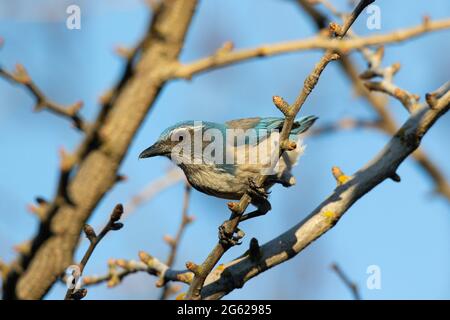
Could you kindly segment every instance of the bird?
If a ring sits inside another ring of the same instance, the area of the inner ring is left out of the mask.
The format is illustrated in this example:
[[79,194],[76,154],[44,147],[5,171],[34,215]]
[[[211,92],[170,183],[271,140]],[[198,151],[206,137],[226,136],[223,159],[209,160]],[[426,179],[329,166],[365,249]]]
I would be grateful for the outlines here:
[[[192,187],[201,192],[215,197],[232,200],[238,200],[246,193],[250,195],[252,204],[256,207],[255,211],[242,215],[240,222],[264,214],[271,210],[271,205],[268,199],[269,190],[276,182],[288,188],[296,183],[295,178],[291,172],[292,167],[296,165],[298,159],[304,152],[305,146],[302,142],[301,134],[307,131],[318,118],[314,116],[307,116],[295,120],[288,139],[295,142],[295,149],[283,152],[280,158],[279,153],[274,152],[279,146],[277,139],[286,119],[277,117],[256,117],[233,120],[223,123],[189,120],[176,123],[163,131],[155,143],[140,153],[139,159],[161,156],[169,158],[183,170],[187,180]],[[267,175],[263,186],[256,185],[256,178],[262,174]]]

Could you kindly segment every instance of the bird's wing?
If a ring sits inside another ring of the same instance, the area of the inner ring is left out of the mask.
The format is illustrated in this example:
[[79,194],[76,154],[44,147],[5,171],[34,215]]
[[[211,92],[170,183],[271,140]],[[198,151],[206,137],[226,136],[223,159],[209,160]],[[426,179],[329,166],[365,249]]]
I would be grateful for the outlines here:
[[[257,117],[253,118],[248,118],[240,119],[229,121],[225,123],[227,129],[243,129],[241,130],[255,129],[254,133],[258,139],[263,138],[273,130],[277,130],[281,131],[284,123],[284,118],[270,117],[260,118],[262,117]],[[297,119],[294,123],[290,134],[298,135],[308,130],[317,119],[317,117],[313,116],[308,116]],[[263,131],[266,130],[266,133]]]
[[260,117],[254,117],[252,118],[248,118],[232,120],[225,123],[226,127],[229,129],[241,129],[245,130],[255,128],[255,126],[257,126],[261,119]]
[[[317,119],[317,116],[306,116],[295,120],[292,127],[290,134],[300,134],[308,130]],[[257,129],[266,129],[269,131],[273,130],[277,130],[281,131],[284,123],[284,118],[267,117],[269,118],[260,118],[259,123],[254,127]]]
[[285,118],[267,117],[263,118],[259,117],[255,117],[253,118],[248,118],[232,120],[225,123],[228,129],[241,129],[245,130],[252,129],[263,129],[268,130],[281,129]]
[[[216,164],[217,168],[229,173],[233,174],[240,163],[249,163],[248,170],[250,171],[258,169],[261,165],[266,166],[273,161],[273,149],[276,145],[273,140],[268,141],[267,138],[272,136],[273,130],[277,130],[281,131],[284,122],[284,118],[269,117],[265,118],[256,117],[252,118],[239,119],[226,122],[224,126],[219,124],[208,123],[208,127],[218,129],[222,132],[223,138],[222,148],[215,150],[223,152],[218,158],[225,160],[222,164]],[[303,147],[300,139],[298,135],[308,130],[317,118],[314,116],[308,116],[299,119],[294,122],[290,138],[298,143],[298,150],[291,152],[288,167],[290,167],[295,164],[298,157],[303,151]],[[237,129],[244,130],[244,132],[238,133],[223,129]],[[243,133],[244,137],[235,138],[228,135],[239,136]],[[254,159],[251,157],[257,157],[257,162],[248,159]],[[248,129],[256,129],[247,133]],[[265,143],[263,148],[261,143]],[[228,162],[226,159],[232,159]],[[230,143],[233,148],[230,148]],[[239,157],[241,157],[241,162],[240,162]]]

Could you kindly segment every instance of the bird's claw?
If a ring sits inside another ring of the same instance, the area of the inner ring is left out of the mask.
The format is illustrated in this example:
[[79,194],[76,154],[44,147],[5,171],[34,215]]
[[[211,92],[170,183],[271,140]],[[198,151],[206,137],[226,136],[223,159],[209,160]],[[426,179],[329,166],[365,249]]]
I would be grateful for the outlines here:
[[229,226],[226,220],[219,228],[219,239],[220,243],[227,246],[232,246],[239,245],[243,242],[240,241],[245,235],[244,231],[238,228],[235,232],[231,231],[229,231]]
[[249,178],[248,181],[249,183],[249,187],[252,194],[264,199],[267,199],[269,194],[270,194],[270,191],[266,191],[266,189],[265,188],[258,185],[254,179],[255,178]]

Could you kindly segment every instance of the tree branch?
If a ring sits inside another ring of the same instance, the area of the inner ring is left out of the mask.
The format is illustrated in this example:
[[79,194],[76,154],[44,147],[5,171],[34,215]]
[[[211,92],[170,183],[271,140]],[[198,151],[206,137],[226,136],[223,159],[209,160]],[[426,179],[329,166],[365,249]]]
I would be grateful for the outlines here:
[[368,62],[369,68],[360,75],[360,78],[367,80],[377,77],[381,77],[381,81],[365,81],[364,83],[367,89],[373,91],[377,91],[385,93],[399,100],[409,113],[413,112],[416,108],[420,107],[418,103],[420,97],[396,86],[393,82],[393,76],[400,70],[400,63],[395,63],[385,68],[381,68],[381,62],[384,55],[384,47],[382,46],[375,51],[367,48],[361,50]]
[[355,301],[356,300],[361,300],[361,296],[358,288],[356,284],[352,281],[350,279],[336,263],[331,264],[331,268],[337,275],[344,284],[350,291]]
[[108,262],[108,273],[102,276],[89,276],[83,278],[83,285],[92,285],[107,282],[108,287],[113,287],[121,283],[123,278],[131,274],[138,272],[146,272],[153,275],[158,276],[159,280],[155,283],[157,287],[163,287],[163,291],[160,298],[162,300],[167,299],[169,295],[174,292],[173,287],[169,286],[168,282],[173,281],[187,283],[189,284],[192,281],[193,275],[189,270],[173,270],[172,267],[175,261],[179,244],[186,227],[193,221],[193,217],[188,215],[188,211],[191,189],[190,185],[186,183],[185,188],[181,222],[179,226],[175,237],[165,236],[164,239],[170,246],[170,252],[165,264],[143,251],[139,252],[140,261],[120,259],[110,259]]
[[[108,222],[97,236],[95,232],[91,225],[86,224],[84,227],[84,232],[86,236],[90,242],[90,244],[81,261],[78,265],[79,268],[78,273],[79,271],[78,277],[81,277],[84,269],[92,254],[96,247],[108,232],[113,231],[119,230],[123,227],[122,223],[118,222],[123,214],[123,208],[122,204],[116,205],[111,214]],[[65,296],[65,300],[77,300],[85,296],[87,292],[85,289],[78,289],[75,287],[72,289],[68,289]]]
[[161,287],[166,285],[170,281],[180,282],[188,284],[192,282],[193,274],[188,270],[174,270],[170,268],[165,264],[156,258],[143,251],[139,252],[140,261],[120,259],[110,259],[108,262],[108,273],[102,276],[87,276],[83,278],[83,286],[89,286],[99,284],[106,281],[109,288],[117,286],[128,275],[138,272],[145,272],[151,275],[158,277],[156,284],[157,287]]
[[[345,75],[350,79],[358,94],[365,98],[373,109],[377,114],[379,118],[380,130],[390,136],[394,135],[398,130],[398,126],[392,114],[387,108],[387,100],[372,94],[365,86],[363,80],[360,79],[358,70],[349,55],[341,52],[341,59],[338,61]],[[450,186],[442,172],[438,167],[427,155],[420,147],[412,155],[415,160],[435,184],[435,192],[443,196],[450,202]],[[326,16],[319,11],[307,0],[297,0],[303,9],[304,8],[307,13],[314,12],[311,16],[318,29],[322,28],[323,21],[327,21]],[[423,25],[426,26],[429,22],[429,18],[424,18]],[[448,83],[439,89],[445,92],[445,87]],[[336,10],[334,8],[331,13],[336,14]],[[355,36],[353,31],[351,35]]]
[[233,50],[232,42],[228,42],[213,55],[185,64],[180,64],[176,65],[167,73],[167,77],[172,78],[179,78],[190,79],[196,74],[220,68],[255,58],[268,57],[293,52],[321,49],[337,51],[348,53],[353,50],[361,49],[368,46],[384,45],[401,42],[424,34],[428,32],[443,30],[450,28],[450,18],[445,20],[431,21],[426,20],[417,26],[395,31],[385,34],[356,38],[351,38],[338,40],[321,35],[313,37],[308,39],[278,43],[250,49]]
[[309,216],[287,231],[260,247],[261,258],[256,261],[247,254],[221,266],[208,275],[203,289],[201,293],[203,299],[219,299],[233,290],[242,287],[248,280],[285,261],[294,257],[315,240],[332,228],[354,203],[386,179],[390,179],[400,165],[419,145],[423,137],[436,121],[450,109],[450,92],[440,98],[433,109],[423,106],[415,112],[411,116],[376,157],[352,176],[349,176],[347,181],[336,188],[331,195],[320,204]]
[[[170,252],[166,262],[167,267],[171,269],[174,264],[180,242],[186,228],[193,220],[193,217],[188,215],[188,210],[190,198],[191,191],[191,187],[186,181],[184,196],[182,214],[181,221],[177,231],[175,237],[173,238],[167,235],[163,238],[170,247]],[[165,284],[160,299],[163,300],[167,299],[171,292],[169,285]]]
[[25,68],[21,64],[17,64],[14,72],[10,72],[0,67],[0,76],[1,76],[13,83],[24,86],[34,97],[36,101],[34,109],[35,111],[39,111],[46,109],[51,112],[62,117],[70,120],[75,128],[81,131],[86,131],[86,124],[85,122],[79,113],[79,111],[84,104],[80,101],[68,106],[64,106],[52,101],[48,99],[32,80]]

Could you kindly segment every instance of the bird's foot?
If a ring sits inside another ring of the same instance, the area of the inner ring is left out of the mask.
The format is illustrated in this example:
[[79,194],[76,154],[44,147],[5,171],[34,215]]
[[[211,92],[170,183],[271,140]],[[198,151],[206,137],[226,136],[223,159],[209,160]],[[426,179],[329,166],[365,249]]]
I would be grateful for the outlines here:
[[221,244],[228,246],[232,246],[239,245],[241,244],[240,240],[245,236],[245,232],[238,228],[235,230],[237,231],[231,230],[230,221],[225,221],[219,228],[219,240]]
[[267,199],[269,194],[270,194],[270,191],[268,191],[263,187],[258,185],[253,177],[248,179],[249,187],[251,195],[253,195],[263,199]]

